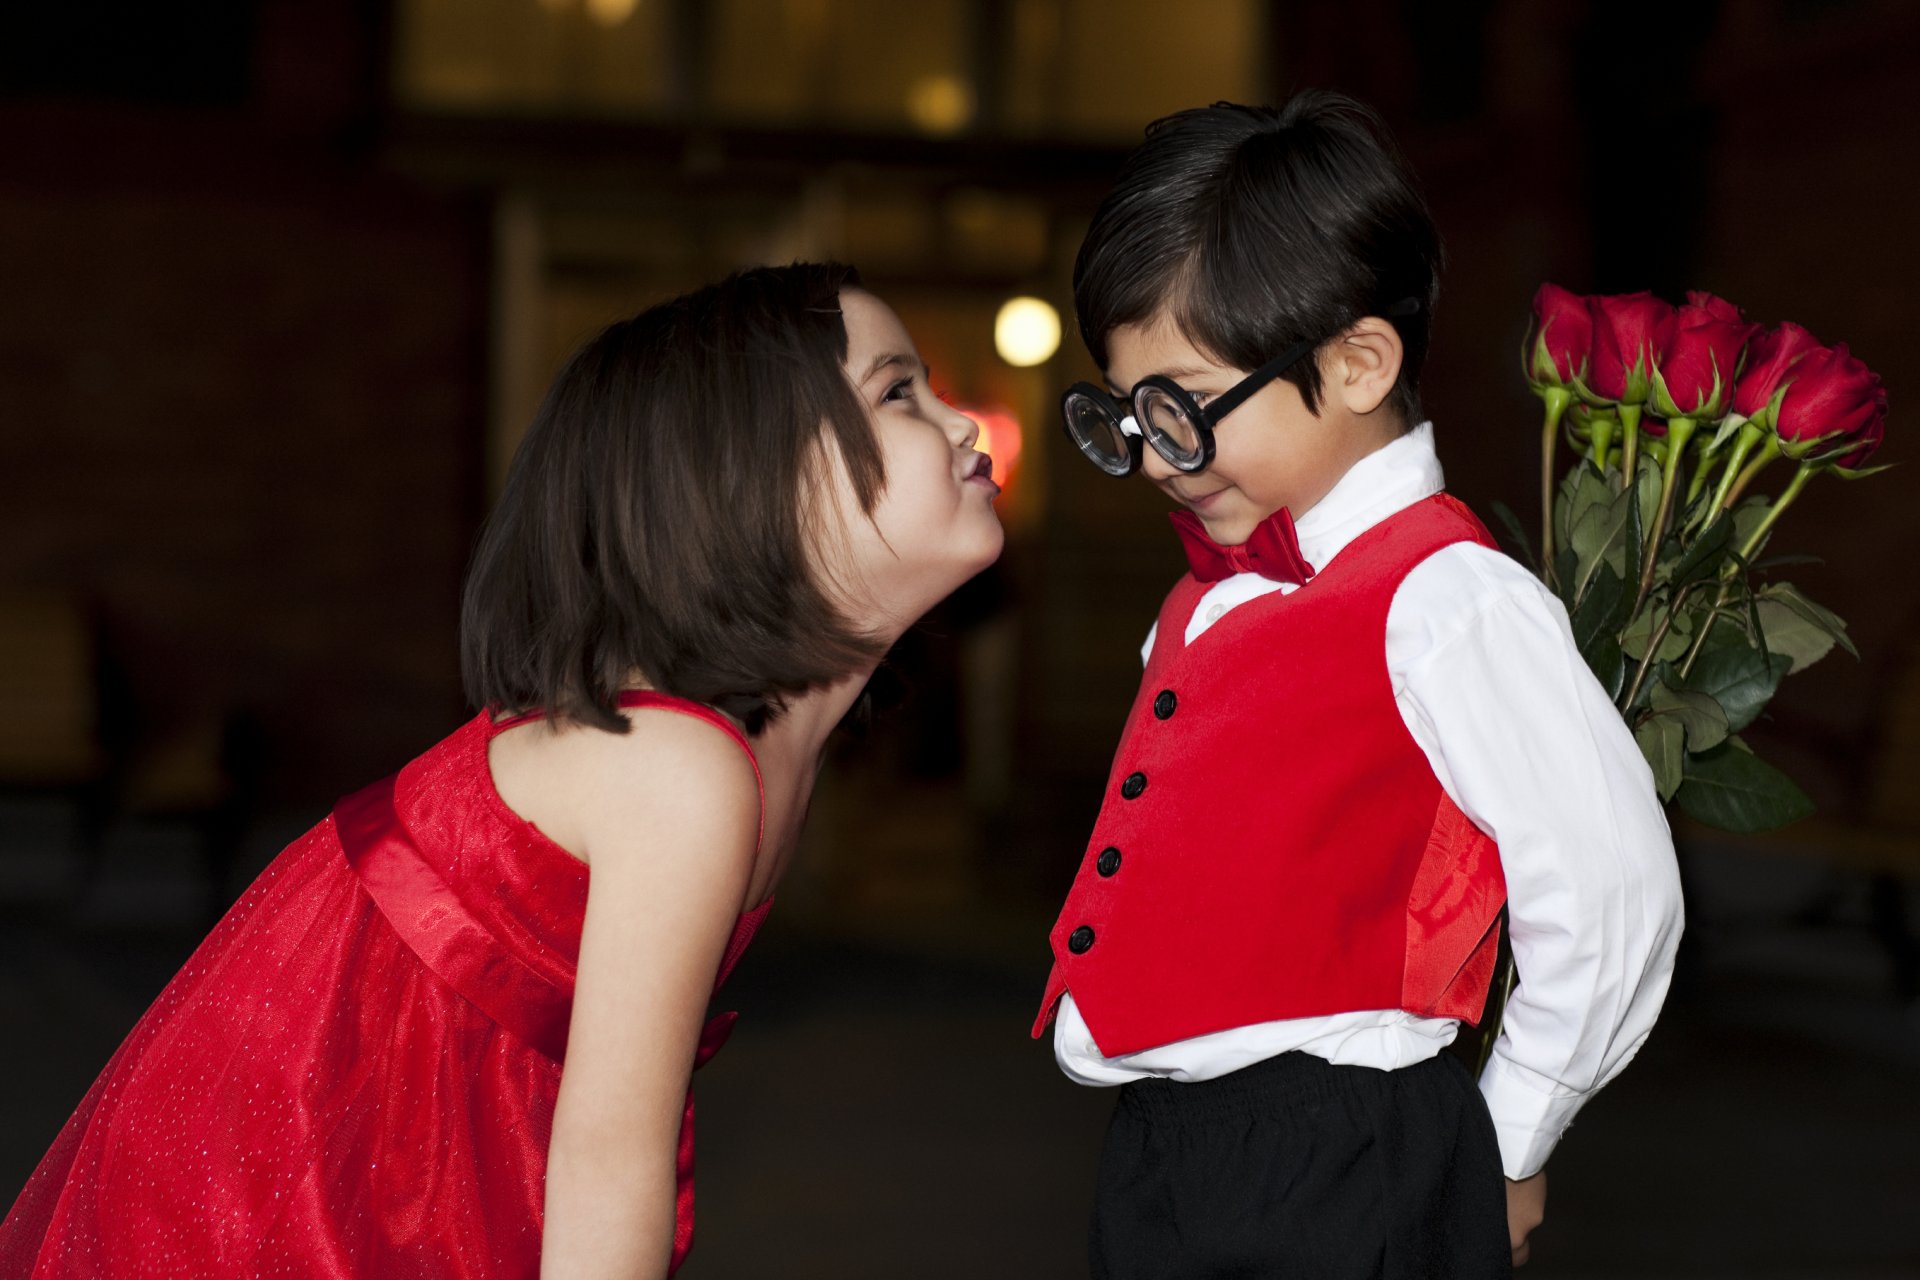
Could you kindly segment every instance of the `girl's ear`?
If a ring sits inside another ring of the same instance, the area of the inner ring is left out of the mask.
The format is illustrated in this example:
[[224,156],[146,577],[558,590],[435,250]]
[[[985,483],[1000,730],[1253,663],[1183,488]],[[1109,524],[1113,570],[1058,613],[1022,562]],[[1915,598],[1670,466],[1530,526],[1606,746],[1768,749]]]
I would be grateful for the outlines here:
[[1397,331],[1383,318],[1369,316],[1361,319],[1334,342],[1330,350],[1331,366],[1325,379],[1326,393],[1340,401],[1349,412],[1356,414],[1371,413],[1385,402],[1397,380],[1404,354],[1403,344]]

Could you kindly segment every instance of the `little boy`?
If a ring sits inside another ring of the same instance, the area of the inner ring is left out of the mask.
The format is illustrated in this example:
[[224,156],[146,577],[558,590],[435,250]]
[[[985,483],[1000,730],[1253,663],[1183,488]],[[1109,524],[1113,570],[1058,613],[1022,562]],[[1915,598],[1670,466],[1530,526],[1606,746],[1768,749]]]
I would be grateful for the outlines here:
[[[1157,121],[1097,213],[1075,265],[1080,330],[1108,385],[1078,384],[1062,401],[1070,435],[1087,457],[1115,476],[1141,471],[1183,508],[1172,516],[1193,571],[1172,589],[1143,651],[1146,667],[1083,864],[1051,937],[1055,961],[1035,1035],[1053,1018],[1056,1060],[1077,1083],[1123,1086],[1101,1160],[1090,1246],[1095,1277],[1477,1277],[1507,1275],[1545,1209],[1544,1163],[1578,1109],[1635,1054],[1660,1010],[1682,922],[1677,867],[1651,776],[1621,718],[1578,654],[1562,607],[1443,487],[1417,384],[1437,289],[1439,243],[1427,209],[1374,115],[1340,95],[1307,91],[1276,109],[1218,105]],[[1445,1046],[1483,1011],[1504,905],[1519,978],[1479,1089]]]

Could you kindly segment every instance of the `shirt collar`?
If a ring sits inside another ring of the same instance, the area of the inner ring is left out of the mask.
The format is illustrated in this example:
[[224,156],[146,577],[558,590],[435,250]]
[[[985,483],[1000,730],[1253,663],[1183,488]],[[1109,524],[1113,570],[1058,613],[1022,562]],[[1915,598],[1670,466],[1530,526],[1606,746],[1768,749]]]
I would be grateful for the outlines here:
[[1296,518],[1296,532],[1303,557],[1318,570],[1325,567],[1338,553],[1369,528],[1443,489],[1444,475],[1434,447],[1432,423],[1424,421],[1410,431],[1356,462],[1314,506]]

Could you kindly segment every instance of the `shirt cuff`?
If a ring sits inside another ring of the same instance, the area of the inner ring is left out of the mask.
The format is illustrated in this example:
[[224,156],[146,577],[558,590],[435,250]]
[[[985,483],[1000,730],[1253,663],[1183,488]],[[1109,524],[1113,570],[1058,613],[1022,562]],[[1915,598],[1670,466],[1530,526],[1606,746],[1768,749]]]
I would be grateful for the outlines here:
[[1529,1177],[1540,1171],[1587,1096],[1558,1086],[1543,1087],[1537,1074],[1515,1065],[1497,1053],[1490,1058],[1478,1084],[1493,1121],[1505,1177],[1516,1180]]

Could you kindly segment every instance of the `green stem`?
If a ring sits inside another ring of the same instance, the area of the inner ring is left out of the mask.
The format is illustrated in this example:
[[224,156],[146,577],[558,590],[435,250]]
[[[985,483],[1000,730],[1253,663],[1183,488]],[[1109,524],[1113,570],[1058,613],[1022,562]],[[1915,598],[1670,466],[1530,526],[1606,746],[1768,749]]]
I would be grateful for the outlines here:
[[1612,449],[1617,420],[1609,416],[1595,416],[1591,422],[1588,452],[1588,458],[1598,472],[1604,476]]
[[1770,436],[1751,460],[1739,474],[1718,504],[1720,509],[1729,510],[1736,505],[1757,476],[1769,465],[1782,455],[1778,436]]
[[1722,580],[1713,605],[1702,620],[1700,630],[1677,672],[1682,684],[1687,679],[1716,624],[1721,609],[1725,606],[1730,589],[1730,581]]
[[[1713,607],[1702,622],[1700,632],[1678,671],[1683,681],[1687,678],[1713,630],[1721,610],[1726,604],[1733,578],[1740,572],[1742,563],[1750,565],[1753,556],[1764,542],[1779,518],[1798,497],[1810,479],[1823,468],[1816,465],[1803,464],[1762,521],[1741,549],[1739,562],[1731,562],[1721,574],[1721,585]],[[1747,469],[1754,472],[1763,463],[1757,462]],[[1769,442],[1777,454],[1777,438]],[[1730,502],[1739,499],[1736,491]]]
[[1703,491],[1719,460],[1704,451],[1689,481],[1686,499],[1687,508],[1692,508]]
[[1651,640],[1620,705],[1620,709],[1624,712],[1632,707],[1655,660],[1655,656],[1684,606],[1687,599],[1699,584],[1695,583],[1683,588],[1676,596]]
[[1542,393],[1545,404],[1545,421],[1542,435],[1541,462],[1541,573],[1544,581],[1552,586],[1555,576],[1553,566],[1554,553],[1553,538],[1554,508],[1554,465],[1559,423],[1573,396],[1564,388],[1548,387]]
[[1630,618],[1638,614],[1651,589],[1667,524],[1670,518],[1681,463],[1697,424],[1690,418],[1675,418],[1669,421],[1661,496],[1653,526],[1645,542],[1640,580],[1634,606],[1628,613]]
[[1729,496],[1749,457],[1768,433],[1750,423],[1745,423],[1740,427],[1722,470],[1712,501],[1706,509],[1710,514],[1731,507]]
[[1639,443],[1639,425],[1644,406],[1624,404],[1619,405],[1623,445],[1621,471],[1624,485],[1636,483]]
[[1777,521],[1798,497],[1812,477],[1823,468],[1810,464],[1802,464],[1786,487],[1740,551],[1741,558],[1749,564]]

